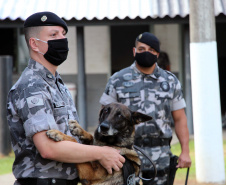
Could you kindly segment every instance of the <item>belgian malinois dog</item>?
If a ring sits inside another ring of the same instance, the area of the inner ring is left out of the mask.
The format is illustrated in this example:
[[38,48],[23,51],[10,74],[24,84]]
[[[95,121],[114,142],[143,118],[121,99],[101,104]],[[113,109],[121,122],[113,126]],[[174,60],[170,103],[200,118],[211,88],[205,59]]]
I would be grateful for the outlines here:
[[[146,115],[141,113],[132,111],[126,106],[122,104],[118,103],[112,103],[102,107],[99,116],[99,124],[94,134],[94,137],[83,129],[81,127],[76,121],[69,121],[69,127],[72,134],[79,137],[82,143],[100,146],[109,146],[121,151],[120,154],[124,156],[131,164],[134,169],[136,177],[139,173],[140,165],[141,163],[137,153],[134,149],[133,145],[134,143],[135,125],[152,119],[152,117]],[[75,164],[78,171],[79,176],[81,183],[86,185],[91,184],[113,185],[130,184],[124,181],[122,168],[120,171],[115,171],[114,170],[112,174],[108,174],[107,170],[103,167],[97,162],[88,162],[84,163],[79,163]],[[75,138],[66,135],[57,130],[47,130],[47,136],[55,141],[64,141],[64,140],[77,142]]]

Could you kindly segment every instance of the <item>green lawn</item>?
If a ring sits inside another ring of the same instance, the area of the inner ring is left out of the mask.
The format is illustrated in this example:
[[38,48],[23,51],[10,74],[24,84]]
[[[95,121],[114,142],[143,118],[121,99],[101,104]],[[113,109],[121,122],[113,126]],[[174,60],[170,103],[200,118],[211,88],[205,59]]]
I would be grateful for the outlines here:
[[[14,154],[12,153],[10,153],[10,155],[6,157],[0,157],[0,175],[10,173],[12,172],[12,166],[14,159]],[[190,140],[189,144],[190,148],[190,154],[192,161],[192,165],[190,169],[189,175],[189,179],[195,179],[195,159],[194,144],[194,140]],[[176,179],[185,179],[186,175],[187,169],[178,169],[176,175]],[[172,145],[171,149],[173,153],[173,154],[178,155],[180,154],[181,150],[179,143],[178,144]],[[224,154],[225,170],[226,168],[226,141],[225,139],[223,144],[224,146]]]
[[[190,156],[192,161],[192,166],[190,167],[189,174],[189,179],[193,179],[194,178],[195,180],[195,161],[194,144],[194,140],[190,140],[189,145],[190,152]],[[187,169],[178,169],[176,175],[175,179],[185,179],[186,177]],[[171,146],[171,150],[173,154],[179,156],[181,151],[180,144],[178,143],[176,144]]]
[[13,152],[8,155],[10,156],[4,157],[0,157],[0,175],[10,173],[12,172],[12,167],[14,160],[15,157]]
[[[189,179],[196,179],[196,175],[195,162],[195,157],[194,144],[194,140],[190,140],[189,145],[190,151],[190,155],[192,162],[192,166],[190,168],[189,175]],[[186,177],[187,169],[178,169],[176,175],[175,179],[185,179]],[[171,150],[174,155],[179,155],[181,151],[180,144],[178,143],[176,144],[171,146]],[[224,140],[223,145],[224,150],[224,154],[225,170],[226,168],[226,140]]]

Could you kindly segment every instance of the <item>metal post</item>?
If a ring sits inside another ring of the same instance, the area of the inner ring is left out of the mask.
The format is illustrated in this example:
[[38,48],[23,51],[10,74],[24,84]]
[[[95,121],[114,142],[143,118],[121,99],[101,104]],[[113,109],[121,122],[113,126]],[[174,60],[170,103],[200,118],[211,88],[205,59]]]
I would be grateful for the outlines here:
[[219,87],[217,53],[217,49],[215,27],[214,4],[214,0],[190,0],[190,46],[191,68],[192,96],[193,114],[195,148],[196,170],[196,177],[198,182],[203,183],[219,183],[225,184],[225,176],[222,133],[221,120],[220,100]]
[[0,154],[7,155],[10,153],[11,149],[11,144],[10,139],[9,128],[7,122],[7,96],[10,89],[12,85],[12,56],[0,56],[0,111],[0,136]]
[[84,42],[84,28],[82,27],[77,27],[77,45],[78,71],[78,89],[77,87],[78,92],[78,96],[77,100],[78,104],[78,111],[80,122],[79,122],[82,127],[86,130],[87,130],[87,126],[86,103],[86,80],[85,67]]

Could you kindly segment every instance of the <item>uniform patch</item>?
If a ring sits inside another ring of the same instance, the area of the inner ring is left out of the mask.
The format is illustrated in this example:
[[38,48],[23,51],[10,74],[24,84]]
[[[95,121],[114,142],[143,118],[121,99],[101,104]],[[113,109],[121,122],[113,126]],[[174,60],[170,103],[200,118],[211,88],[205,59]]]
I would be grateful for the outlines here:
[[27,103],[29,108],[32,108],[38,106],[43,106],[44,105],[44,101],[41,94],[40,94],[38,95],[37,95],[26,98]]
[[161,87],[163,91],[168,92],[170,88],[169,83],[165,81],[161,83],[160,86]]
[[123,86],[128,87],[130,87],[134,85],[134,83],[132,82],[123,82]]
[[132,79],[132,74],[125,74],[124,76],[123,74],[123,79],[128,81]]

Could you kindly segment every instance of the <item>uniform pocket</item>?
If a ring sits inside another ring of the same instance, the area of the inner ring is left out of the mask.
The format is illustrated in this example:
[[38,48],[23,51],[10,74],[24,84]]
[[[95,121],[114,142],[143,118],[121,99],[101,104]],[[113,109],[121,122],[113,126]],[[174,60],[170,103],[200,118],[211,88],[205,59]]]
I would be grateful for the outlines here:
[[133,105],[133,104],[138,102],[142,100],[141,99],[140,92],[133,92],[123,91],[125,92],[119,91],[121,92],[117,92],[118,96],[118,101],[126,105],[126,106],[130,106]]
[[67,116],[68,113],[67,110],[66,106],[64,102],[54,102],[53,104],[54,110],[53,108],[54,117],[60,117]]
[[58,108],[54,108],[54,115],[57,116],[62,116],[67,115],[67,108],[65,107],[62,107]]

